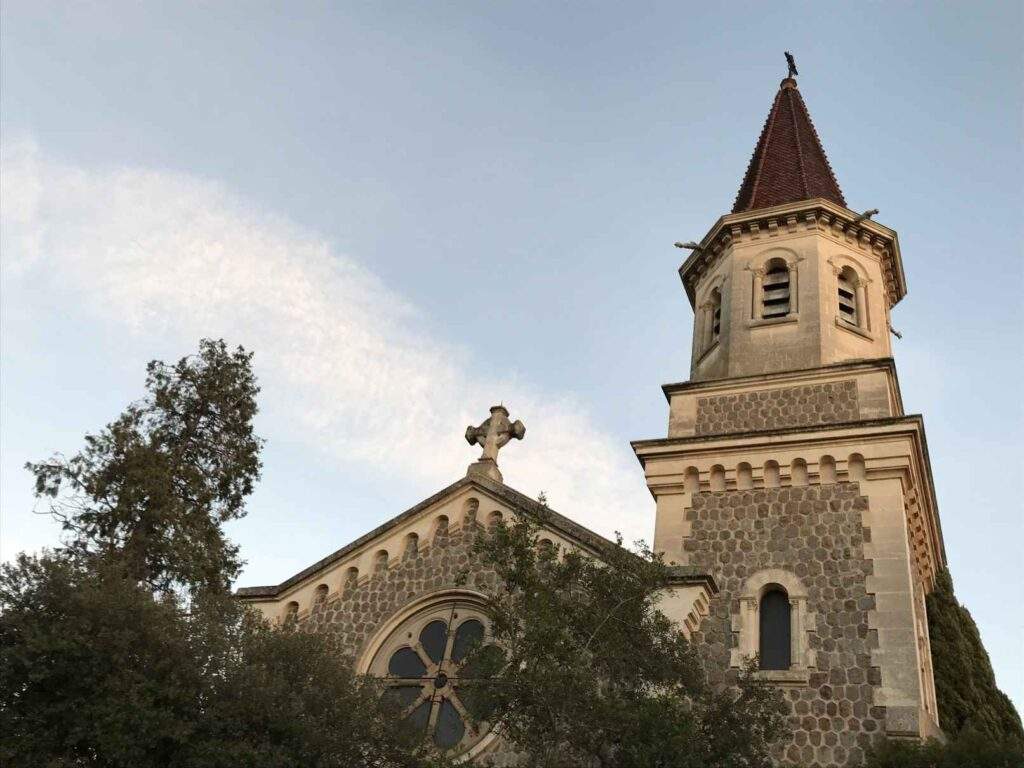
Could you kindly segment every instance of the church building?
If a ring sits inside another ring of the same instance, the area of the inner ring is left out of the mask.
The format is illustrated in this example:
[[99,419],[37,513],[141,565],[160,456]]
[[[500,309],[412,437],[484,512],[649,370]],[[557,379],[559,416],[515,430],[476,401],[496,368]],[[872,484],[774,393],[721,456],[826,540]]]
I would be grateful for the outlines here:
[[[882,737],[920,739],[940,735],[925,604],[945,557],[922,417],[905,414],[892,353],[890,311],[907,293],[897,232],[848,207],[792,74],[779,87],[731,211],[717,220],[699,243],[677,244],[691,251],[678,273],[695,314],[690,380],[662,386],[669,410],[667,436],[632,443],[655,504],[655,549],[678,567],[678,582],[661,607],[706,657],[712,683],[756,655],[762,676],[782,690],[792,733],[777,751],[782,765],[858,766],[867,747]],[[598,554],[612,543],[505,484],[496,459],[502,446],[525,435],[525,427],[497,405],[483,425],[467,430],[466,438],[484,451],[461,479],[276,586],[242,588],[237,594],[271,620],[309,622],[337,633],[355,657],[357,670],[395,680],[390,693],[405,706],[409,726],[470,761],[514,765],[514,757],[495,732],[473,728],[453,681],[466,648],[488,632],[481,592],[491,575],[473,571],[473,537],[497,521],[542,514],[550,542]]]

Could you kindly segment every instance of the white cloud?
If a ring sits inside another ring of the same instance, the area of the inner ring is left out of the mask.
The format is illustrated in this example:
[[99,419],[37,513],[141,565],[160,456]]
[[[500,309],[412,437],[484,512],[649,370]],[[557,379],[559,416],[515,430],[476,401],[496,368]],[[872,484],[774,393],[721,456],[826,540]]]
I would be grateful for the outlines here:
[[254,349],[264,386],[264,407],[287,416],[274,425],[294,432],[285,436],[348,462],[441,487],[459,476],[473,456],[459,435],[466,424],[479,422],[498,397],[528,426],[527,440],[504,451],[500,460],[507,482],[528,492],[545,489],[557,509],[605,534],[621,529],[628,539],[650,535],[653,506],[629,448],[600,430],[583,403],[518,377],[497,378],[479,374],[470,352],[418,329],[416,309],[348,255],[338,253],[328,242],[286,220],[263,212],[215,183],[182,174],[131,168],[98,170],[73,167],[48,159],[31,140],[4,146],[0,192],[5,279],[9,288],[20,280],[48,281],[82,295],[88,313],[134,334],[170,334],[189,349],[201,335],[221,336]]

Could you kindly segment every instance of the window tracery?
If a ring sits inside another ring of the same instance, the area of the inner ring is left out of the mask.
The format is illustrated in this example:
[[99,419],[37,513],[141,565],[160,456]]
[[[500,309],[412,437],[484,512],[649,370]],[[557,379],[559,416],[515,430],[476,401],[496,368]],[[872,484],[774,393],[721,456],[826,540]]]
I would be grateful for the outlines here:
[[418,610],[398,624],[378,646],[368,671],[384,679],[386,686],[385,697],[399,708],[410,736],[425,738],[439,748],[455,755],[474,754],[489,741],[490,725],[485,722],[468,686],[474,672],[469,667],[473,650],[481,644],[488,646],[489,623],[480,607],[464,599],[441,599],[427,608]]

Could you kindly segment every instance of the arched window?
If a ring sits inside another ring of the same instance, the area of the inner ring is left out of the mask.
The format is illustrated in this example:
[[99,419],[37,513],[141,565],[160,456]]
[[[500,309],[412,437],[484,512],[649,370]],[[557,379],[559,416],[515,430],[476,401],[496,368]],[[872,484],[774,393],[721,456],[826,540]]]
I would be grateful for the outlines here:
[[858,289],[859,280],[852,267],[844,266],[838,276],[838,314],[840,319],[854,326],[860,326],[861,310],[858,299]]
[[783,317],[789,315],[791,310],[790,291],[790,271],[784,259],[775,258],[766,264],[762,285],[762,310],[761,317],[765,319]]
[[327,584],[321,584],[316,587],[313,601],[314,605],[319,605],[326,602],[329,592],[329,588]]
[[503,522],[503,516],[501,512],[496,509],[489,514],[488,519],[488,529],[492,530]]
[[791,668],[791,609],[789,597],[783,588],[777,585],[770,585],[761,598],[759,608],[759,658],[760,668],[766,670],[784,670]]
[[721,333],[722,298],[720,289],[717,287],[711,291],[710,298],[710,335],[709,346],[719,340]]
[[385,550],[379,550],[374,557],[374,574],[381,574],[386,572],[388,568],[389,553]]

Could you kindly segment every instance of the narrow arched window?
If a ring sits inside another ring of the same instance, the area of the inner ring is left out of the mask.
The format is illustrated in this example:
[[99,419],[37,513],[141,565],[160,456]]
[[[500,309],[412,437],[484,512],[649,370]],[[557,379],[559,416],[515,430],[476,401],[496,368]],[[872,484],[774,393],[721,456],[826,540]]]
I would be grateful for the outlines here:
[[760,669],[775,670],[789,669],[791,665],[791,608],[789,598],[785,590],[778,586],[771,586],[762,596],[759,608],[759,647]]
[[858,279],[855,272],[848,266],[843,268],[838,277],[838,311],[840,319],[854,326],[859,326],[861,312],[858,303],[857,289]]
[[709,345],[717,342],[721,334],[722,297],[719,288],[714,288],[710,295],[710,336]]
[[786,263],[781,259],[772,259],[766,266],[762,287],[762,318],[766,319],[787,316],[790,312],[791,303],[790,296],[790,271]]

